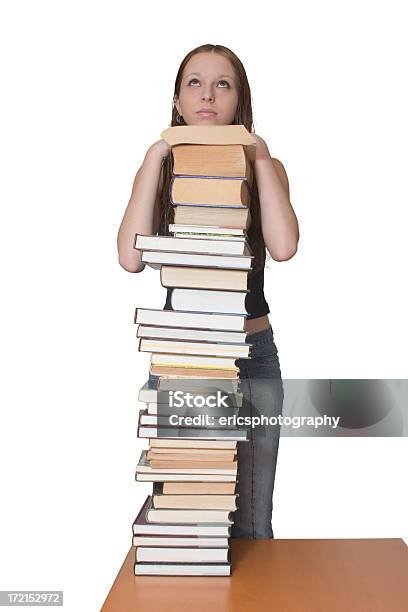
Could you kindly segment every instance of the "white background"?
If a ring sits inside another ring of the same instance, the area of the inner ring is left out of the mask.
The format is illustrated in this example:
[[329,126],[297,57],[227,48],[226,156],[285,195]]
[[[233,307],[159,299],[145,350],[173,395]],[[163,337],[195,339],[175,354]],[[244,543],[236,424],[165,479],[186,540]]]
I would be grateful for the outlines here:
[[[266,293],[283,375],[289,378],[407,378],[407,211],[406,36],[402,2],[283,2],[169,3],[36,1],[2,2],[0,19],[1,85],[1,234],[2,288],[1,343],[2,353],[1,452],[0,589],[64,589],[66,610],[99,610],[130,545],[132,523],[151,485],[134,482],[134,470],[144,442],[136,438],[137,392],[148,376],[149,354],[137,353],[133,315],[135,306],[163,307],[165,295],[157,272],[149,269],[138,275],[126,272],[117,263],[116,234],[129,198],[133,179],[146,151],[170,123],[174,79],[180,62],[190,49],[207,42],[222,44],[234,50],[245,64],[252,91],[256,132],[266,140],[272,155],[284,163],[290,180],[291,200],[299,220],[301,237],[297,255],[288,262],[269,262],[266,272]],[[275,488],[273,525],[276,538],[407,537],[406,438],[281,439]]]

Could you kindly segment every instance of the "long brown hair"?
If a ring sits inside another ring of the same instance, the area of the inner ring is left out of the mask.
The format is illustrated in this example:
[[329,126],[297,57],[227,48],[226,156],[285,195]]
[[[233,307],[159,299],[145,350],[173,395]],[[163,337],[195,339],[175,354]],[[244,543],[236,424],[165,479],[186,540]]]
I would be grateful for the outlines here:
[[[190,51],[181,62],[175,81],[174,95],[179,95],[184,67],[193,55],[205,52],[213,52],[224,56],[230,61],[234,69],[238,82],[238,103],[236,113],[232,124],[243,124],[249,132],[254,132],[251,96],[250,89],[244,66],[235,53],[228,48],[221,45],[204,44]],[[253,269],[258,269],[264,266],[266,258],[265,244],[262,232],[259,197],[255,173],[252,188],[251,209],[251,223],[247,231],[248,242],[252,250],[254,257],[252,264]],[[173,170],[172,154],[165,158],[162,168],[163,188],[160,197],[160,216],[159,235],[169,235],[169,223],[174,223],[174,210],[169,198],[169,188]],[[171,122],[170,126],[185,125],[184,119],[177,121],[178,112],[173,104]]]

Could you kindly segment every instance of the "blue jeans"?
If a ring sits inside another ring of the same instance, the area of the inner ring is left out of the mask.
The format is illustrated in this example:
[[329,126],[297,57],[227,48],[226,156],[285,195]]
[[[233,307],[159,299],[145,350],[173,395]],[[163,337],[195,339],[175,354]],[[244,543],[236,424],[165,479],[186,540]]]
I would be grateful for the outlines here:
[[[248,430],[248,441],[237,442],[238,475],[236,488],[238,509],[234,513],[231,537],[253,539],[274,538],[271,522],[272,514],[272,500],[280,435],[279,427],[264,426]],[[239,414],[243,416],[252,416],[264,415],[268,417],[277,416],[282,413],[283,395],[283,387],[277,348],[274,342],[272,327],[246,335],[246,342],[252,344],[251,359],[237,359],[236,364],[240,369],[240,388],[243,395],[243,404]],[[150,383],[160,377],[149,373]]]
[[[237,503],[238,508],[234,514],[234,522],[231,532],[231,537],[252,539],[273,538],[272,519],[273,493],[280,435],[279,425],[275,427],[267,425],[249,431],[250,440],[238,442],[237,456],[238,460]],[[239,359],[235,362],[240,366],[240,385],[243,396],[243,407],[239,415],[275,417],[282,413],[283,397],[283,388],[277,347],[274,342],[272,328],[268,327],[264,330],[246,335],[246,342],[252,344],[251,359]]]

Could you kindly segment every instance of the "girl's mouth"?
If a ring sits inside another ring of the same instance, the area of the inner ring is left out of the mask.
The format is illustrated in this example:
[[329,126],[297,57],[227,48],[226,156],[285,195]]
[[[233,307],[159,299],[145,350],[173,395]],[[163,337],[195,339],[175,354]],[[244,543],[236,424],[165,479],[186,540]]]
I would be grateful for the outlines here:
[[210,111],[198,111],[197,114],[202,117],[214,117],[218,114],[216,112]]

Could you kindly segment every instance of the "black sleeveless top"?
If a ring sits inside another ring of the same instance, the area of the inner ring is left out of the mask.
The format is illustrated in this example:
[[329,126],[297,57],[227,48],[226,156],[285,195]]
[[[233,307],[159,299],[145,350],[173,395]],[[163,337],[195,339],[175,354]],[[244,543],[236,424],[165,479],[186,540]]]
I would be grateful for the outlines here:
[[[248,287],[249,293],[247,293],[245,300],[245,307],[248,314],[247,319],[253,319],[268,314],[270,311],[269,307],[264,295],[264,268],[262,267],[256,270],[251,270],[248,275]],[[171,304],[171,296],[173,288],[167,290],[167,295],[165,304],[163,310],[173,310]]]

